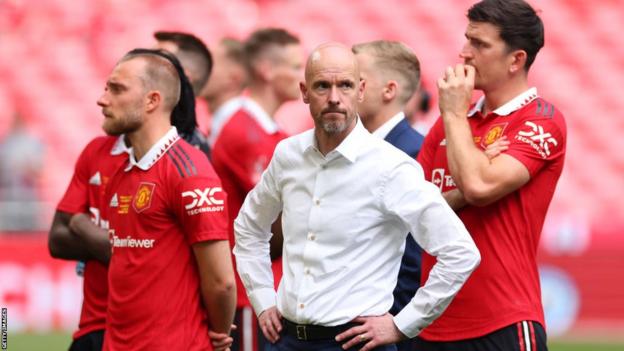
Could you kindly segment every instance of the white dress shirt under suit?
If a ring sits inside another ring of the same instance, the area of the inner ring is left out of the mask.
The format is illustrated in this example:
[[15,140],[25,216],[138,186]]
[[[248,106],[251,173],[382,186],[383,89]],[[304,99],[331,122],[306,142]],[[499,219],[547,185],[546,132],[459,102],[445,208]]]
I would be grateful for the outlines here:
[[[419,289],[410,304],[393,318],[399,330],[408,337],[413,337],[443,312],[480,260],[479,252],[464,226],[442,197],[437,187],[425,180],[419,164],[391,145],[371,135],[358,121],[354,129],[337,148],[324,156],[318,151],[313,130],[286,139],[277,146],[271,162],[258,184],[248,195],[234,224],[236,241],[234,252],[239,273],[257,315],[275,304],[284,318],[296,323],[332,326],[344,324],[359,316],[377,316],[385,314],[391,307],[406,236],[409,231],[421,247],[439,259],[425,285]],[[277,294],[274,289],[269,252],[270,227],[281,211],[283,234],[283,276]]]

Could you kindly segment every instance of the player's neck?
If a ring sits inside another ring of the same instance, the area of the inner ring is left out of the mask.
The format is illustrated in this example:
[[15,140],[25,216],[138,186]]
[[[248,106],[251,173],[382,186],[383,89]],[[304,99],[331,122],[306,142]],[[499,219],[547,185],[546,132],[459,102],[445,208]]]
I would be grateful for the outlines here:
[[271,88],[266,86],[252,85],[249,88],[249,98],[256,102],[267,114],[273,118],[275,113],[279,108],[283,102],[278,99]]
[[509,81],[508,83],[485,92],[485,101],[482,113],[486,115],[507,103],[517,96],[529,89],[528,82],[524,79],[519,79],[515,81]]
[[141,128],[134,132],[127,134],[127,136],[132,146],[132,151],[134,156],[137,161],[141,159],[158,141],[163,138],[171,128],[171,124],[162,122],[158,123],[153,123],[149,124],[147,120]]

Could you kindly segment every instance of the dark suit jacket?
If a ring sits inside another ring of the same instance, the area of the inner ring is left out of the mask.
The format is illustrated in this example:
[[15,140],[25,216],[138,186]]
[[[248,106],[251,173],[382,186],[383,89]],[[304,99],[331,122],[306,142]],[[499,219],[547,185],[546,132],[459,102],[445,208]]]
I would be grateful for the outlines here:
[[[421,263],[421,249],[411,235],[407,235],[405,251],[402,260],[398,278],[398,282],[394,292],[394,303],[390,311],[391,314],[396,315],[413,297],[420,285]],[[411,127],[406,119],[404,119],[392,129],[386,137],[385,140],[399,149],[403,151],[411,157],[415,158],[423,143],[424,137]]]

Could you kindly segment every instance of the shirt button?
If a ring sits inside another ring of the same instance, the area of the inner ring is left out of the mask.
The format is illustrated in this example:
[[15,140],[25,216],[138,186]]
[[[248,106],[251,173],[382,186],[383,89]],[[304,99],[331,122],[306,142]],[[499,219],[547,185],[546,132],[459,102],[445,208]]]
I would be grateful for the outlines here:
[[315,240],[315,235],[313,233],[309,233],[308,238],[308,239],[312,241]]
[[317,206],[320,205],[320,199],[316,199],[315,202],[315,203]]
[[299,306],[300,309],[303,309],[304,308],[304,304],[302,302]]
[[310,269],[308,268],[306,268],[304,272],[305,272],[306,275],[309,275],[310,273]]
[[324,171],[327,167],[326,165],[322,165],[321,167]]

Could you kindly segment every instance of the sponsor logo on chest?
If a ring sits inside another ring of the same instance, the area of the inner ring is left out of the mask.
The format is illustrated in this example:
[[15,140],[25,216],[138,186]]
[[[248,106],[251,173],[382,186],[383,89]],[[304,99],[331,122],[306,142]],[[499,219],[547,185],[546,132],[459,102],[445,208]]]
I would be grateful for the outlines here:
[[109,229],[109,239],[113,250],[116,248],[123,248],[150,249],[154,248],[154,245],[156,240],[147,238],[141,239],[134,238],[130,235],[125,236],[117,236],[114,229]]
[[451,175],[446,175],[445,173],[445,169],[441,168],[436,168],[438,169],[433,169],[432,174],[432,180],[431,182],[439,187],[441,191],[445,188],[454,187],[456,187]]

